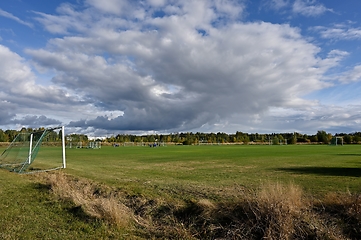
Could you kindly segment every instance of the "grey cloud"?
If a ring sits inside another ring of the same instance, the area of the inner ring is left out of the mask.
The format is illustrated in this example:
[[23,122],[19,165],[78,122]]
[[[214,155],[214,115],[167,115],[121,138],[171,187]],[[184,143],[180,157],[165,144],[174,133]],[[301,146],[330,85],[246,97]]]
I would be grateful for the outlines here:
[[43,115],[38,116],[32,115],[21,116],[21,107],[17,106],[17,104],[11,103],[7,101],[2,101],[0,107],[0,125],[3,126],[9,126],[18,125],[31,127],[35,128],[40,127],[52,125],[60,125],[61,123],[60,121],[55,119],[49,118]]
[[106,116],[99,116],[94,119],[76,121],[69,123],[69,127],[91,127],[95,129],[122,130],[140,130],[144,131],[155,130],[186,129],[199,127],[206,122],[212,123],[214,120],[214,114],[199,111],[198,107],[194,107],[183,104],[174,109],[169,109],[173,106],[162,106],[164,107],[156,106],[148,106],[147,109],[131,109],[128,111],[122,116],[110,119]]
[[11,123],[11,119],[15,117],[17,115],[13,112],[14,110],[14,105],[6,101],[0,101],[0,125],[7,125]]
[[16,119],[12,120],[12,123],[18,124],[23,126],[27,126],[31,127],[36,128],[44,126],[55,125],[59,126],[61,123],[60,121],[55,119],[49,118],[43,115],[40,116],[28,115],[18,119]]
[[306,133],[311,134],[315,134],[319,130],[324,130],[333,134],[338,133],[343,129],[347,133],[354,132],[356,128],[357,130],[360,123],[361,115],[360,113],[361,109],[361,105],[350,105],[342,107],[333,105],[334,106],[328,106],[324,105],[322,106],[318,106],[308,111],[288,112],[285,108],[281,116],[273,115],[269,116],[269,119],[272,123],[272,127],[292,131],[292,129],[297,130],[300,132],[304,129],[308,129]]
[[[61,121],[55,119],[42,116],[42,115],[53,116],[61,116],[65,111],[68,115],[70,109],[79,104],[78,98],[70,95],[68,91],[63,88],[53,85],[44,86],[36,83],[36,77],[29,64],[22,57],[0,44],[0,79],[1,87],[0,91],[1,113],[1,125],[12,126],[19,124],[29,125],[44,124],[57,124]],[[34,117],[18,118],[18,116],[25,116],[30,114]],[[46,125],[40,125],[36,127],[45,126]]]

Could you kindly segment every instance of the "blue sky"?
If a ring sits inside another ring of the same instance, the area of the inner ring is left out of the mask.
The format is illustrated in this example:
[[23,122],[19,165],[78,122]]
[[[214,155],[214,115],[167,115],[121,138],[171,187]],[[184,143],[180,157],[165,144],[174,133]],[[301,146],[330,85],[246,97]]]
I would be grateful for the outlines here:
[[7,129],[64,125],[72,132],[101,136],[120,133],[175,132],[223,132],[232,133],[239,131],[252,133],[295,132],[314,134],[319,130],[335,133],[360,131],[361,113],[360,95],[361,85],[361,32],[360,17],[361,1],[350,0],[346,3],[334,0],[261,0],[257,1],[215,0],[202,1],[158,0],[129,1],[105,0],[42,1],[37,0],[0,1],[0,102],[0,128]]

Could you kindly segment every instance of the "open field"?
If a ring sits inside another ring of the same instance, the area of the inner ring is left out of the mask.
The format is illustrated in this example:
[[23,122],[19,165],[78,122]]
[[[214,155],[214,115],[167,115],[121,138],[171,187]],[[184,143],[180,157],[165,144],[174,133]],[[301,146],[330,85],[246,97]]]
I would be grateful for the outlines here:
[[[162,188],[172,185],[185,187],[190,186],[207,188],[222,189],[235,186],[256,187],[265,182],[274,181],[286,183],[293,182],[313,194],[321,194],[331,191],[342,191],[361,192],[361,146],[357,145],[334,146],[320,145],[254,146],[219,146],[174,146],[153,148],[145,147],[104,147],[100,150],[80,149],[67,149],[67,167],[66,172],[115,186],[119,187],[128,185],[149,188]],[[51,155],[55,156],[54,149],[47,149],[47,154],[38,154],[37,164],[48,161]]]
[[[123,239],[136,238],[163,238],[170,239],[174,236],[178,238],[201,239],[208,235],[210,240],[217,236],[225,236],[211,227],[202,235],[197,227],[198,219],[191,223],[184,222],[184,219],[194,219],[192,213],[198,215],[201,208],[214,218],[225,213],[221,213],[221,205],[225,209],[230,206],[239,207],[248,193],[255,193],[256,198],[263,199],[258,193],[272,186],[279,190],[278,195],[285,199],[284,192],[291,192],[296,188],[302,198],[320,199],[323,211],[327,208],[327,196],[333,196],[334,200],[330,206],[340,208],[340,196],[349,196],[352,206],[358,203],[361,190],[361,146],[357,145],[334,146],[318,145],[257,146],[219,146],[170,146],[154,148],[144,147],[104,147],[98,150],[88,149],[67,149],[67,168],[59,171],[67,174],[67,179],[78,178],[83,180],[75,180],[74,185],[87,180],[91,181],[96,190],[89,191],[91,196],[95,192],[102,192],[122,198],[121,203],[133,210],[139,226],[139,218],[148,219],[148,224],[141,224],[141,230],[129,233],[126,228],[115,230],[102,220],[84,221],[77,210],[74,218],[74,209],[86,202],[67,197],[66,201],[50,196],[49,192],[60,180],[44,183],[44,179],[51,179],[52,174],[42,173],[34,175],[17,175],[4,170],[0,171],[3,184],[0,188],[0,193],[3,197],[0,201],[0,215],[5,216],[1,221],[4,229],[0,229],[5,239],[11,239],[11,232],[17,237],[51,236],[51,238],[63,238],[68,235],[73,235],[75,239],[81,239],[82,234],[89,239],[110,238]],[[33,168],[44,168],[50,161],[53,167],[55,156],[61,164],[61,148],[43,147],[34,164]],[[29,221],[37,226],[29,235],[23,235],[26,231],[18,229],[22,226],[32,229],[29,225]],[[162,213],[173,216],[167,223],[155,217]],[[345,230],[348,237],[354,239],[360,238],[357,231]],[[177,233],[158,226],[164,224],[173,226]],[[77,187],[68,186],[71,190],[86,188],[89,184],[85,183]],[[145,225],[158,225],[157,230],[146,230]],[[334,239],[340,238],[342,230],[335,230]],[[48,228],[47,233],[39,230],[44,223]],[[204,219],[203,227],[212,225]],[[183,213],[181,219],[173,212]],[[237,235],[234,230],[233,238],[238,239]],[[353,223],[360,227],[361,218],[359,222]],[[318,209],[318,205],[313,205],[313,209]],[[169,231],[162,237],[160,233]],[[47,221],[42,219],[49,214]],[[285,187],[278,188],[278,183]],[[253,201],[247,199],[248,205]],[[97,200],[101,194],[96,194]],[[68,223],[74,221],[75,225]]]

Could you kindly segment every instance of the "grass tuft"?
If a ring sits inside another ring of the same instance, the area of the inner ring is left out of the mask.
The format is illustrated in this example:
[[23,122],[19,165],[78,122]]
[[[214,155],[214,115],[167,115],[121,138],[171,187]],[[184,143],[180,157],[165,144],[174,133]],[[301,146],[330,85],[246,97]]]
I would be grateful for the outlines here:
[[103,195],[99,194],[99,186],[87,180],[74,179],[67,175],[59,172],[44,175],[47,183],[51,186],[51,190],[55,196],[62,200],[73,203],[76,207],[80,207],[86,215],[92,218],[102,219],[115,226],[123,228],[129,227],[130,223],[133,218],[132,211],[122,203],[113,195]]
[[343,227],[342,230],[343,233],[348,236],[352,239],[360,239],[361,235],[361,194],[353,194],[348,192],[346,193],[329,193],[324,197],[322,201],[317,202],[314,207],[316,211],[320,214],[325,215],[331,221]]
[[257,221],[259,226],[263,226],[265,238],[274,239],[290,239],[295,232],[296,222],[301,216],[305,209],[307,209],[307,205],[302,198],[303,193],[301,188],[293,184],[283,185],[279,183],[272,184],[270,183],[263,186],[263,188],[256,194],[255,198],[247,200],[252,202],[252,211]]

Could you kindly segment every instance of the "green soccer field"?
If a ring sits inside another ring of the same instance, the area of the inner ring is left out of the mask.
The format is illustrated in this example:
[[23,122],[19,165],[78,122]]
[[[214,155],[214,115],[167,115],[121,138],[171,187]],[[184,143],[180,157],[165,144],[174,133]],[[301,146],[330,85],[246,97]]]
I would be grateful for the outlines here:
[[[121,187],[129,190],[146,194],[158,194],[164,190],[171,189],[176,189],[193,192],[200,188],[206,192],[225,192],[238,186],[249,188],[253,188],[268,182],[294,183],[301,186],[306,191],[316,195],[331,191],[346,191],[357,192],[361,191],[361,146],[357,145],[332,146],[324,145],[290,145],[276,146],[244,145],[222,146],[216,145],[212,146],[170,146],[154,148],[144,147],[104,147],[98,150],[88,149],[67,149],[67,168],[65,172],[78,176],[84,177],[114,186]],[[61,163],[60,149],[44,147],[34,163],[34,167],[46,164],[56,156]]]

